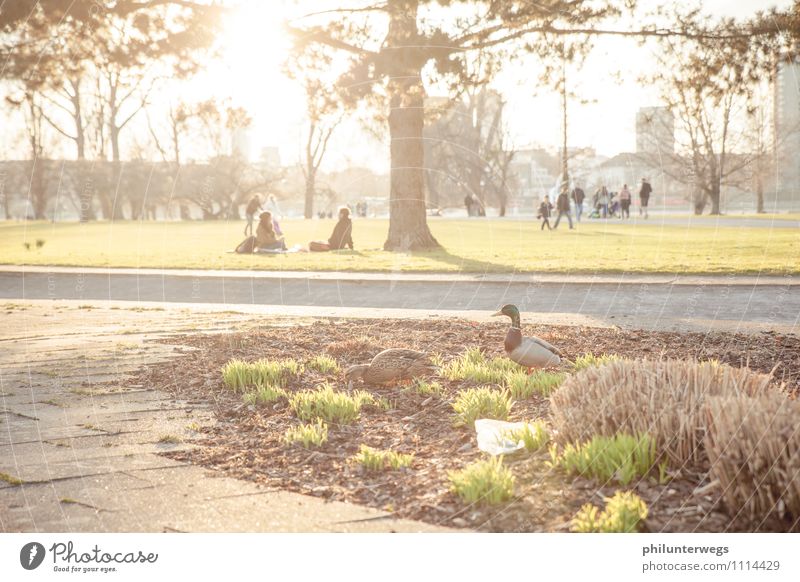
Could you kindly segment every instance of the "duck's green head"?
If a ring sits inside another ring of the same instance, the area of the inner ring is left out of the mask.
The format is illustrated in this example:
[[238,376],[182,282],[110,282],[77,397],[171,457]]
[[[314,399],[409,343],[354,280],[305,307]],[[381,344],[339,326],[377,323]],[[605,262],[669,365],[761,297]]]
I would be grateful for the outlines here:
[[516,327],[520,327],[520,314],[518,309],[515,305],[511,304],[505,304],[500,310],[493,314],[493,316],[508,316],[512,321],[512,325]]

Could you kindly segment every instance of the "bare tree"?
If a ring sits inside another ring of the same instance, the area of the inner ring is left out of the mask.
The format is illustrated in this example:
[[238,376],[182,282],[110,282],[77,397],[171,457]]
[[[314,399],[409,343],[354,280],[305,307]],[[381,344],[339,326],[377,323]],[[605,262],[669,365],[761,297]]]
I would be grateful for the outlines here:
[[24,84],[19,94],[15,96],[7,96],[6,101],[20,110],[24,117],[31,157],[28,190],[28,196],[35,219],[44,219],[47,208],[48,198],[45,181],[44,136],[43,127],[44,121],[41,91],[31,88],[28,84]]
[[483,85],[466,86],[459,99],[440,102],[435,109],[429,107],[428,122],[424,132],[425,142],[425,177],[431,205],[436,206],[443,204],[456,205],[463,194],[474,195],[484,202],[489,196],[495,199],[500,209],[500,215],[504,217],[507,204],[510,166],[514,153],[508,146],[508,133],[504,123],[505,102],[499,94]]
[[185,115],[189,116],[172,127],[177,131],[178,140],[182,139],[180,133],[186,128],[198,145],[204,146],[208,159],[207,163],[187,164],[176,157],[181,164],[181,172],[176,174],[175,197],[183,203],[192,203],[199,207],[205,219],[239,219],[239,208],[252,194],[270,189],[282,177],[281,173],[251,163],[232,147],[235,134],[248,128],[253,121],[245,109],[233,106],[229,103],[210,99],[191,107],[185,106],[184,113],[173,117],[176,122]]
[[343,114],[335,101],[319,79],[307,78],[305,84],[305,90],[307,103],[308,125],[302,168],[305,184],[304,218],[312,218],[314,202],[317,191],[316,187],[318,171],[327,152],[329,142],[333,133],[342,120]]

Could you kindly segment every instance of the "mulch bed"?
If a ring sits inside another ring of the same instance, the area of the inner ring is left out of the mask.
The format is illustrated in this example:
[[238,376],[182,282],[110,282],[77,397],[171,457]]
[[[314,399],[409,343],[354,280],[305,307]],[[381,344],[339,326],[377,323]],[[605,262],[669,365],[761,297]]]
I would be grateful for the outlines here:
[[[304,325],[259,327],[245,332],[181,337],[179,343],[194,347],[174,361],[145,369],[137,381],[171,391],[178,398],[212,402],[218,421],[197,440],[201,447],[169,456],[225,471],[233,476],[277,488],[385,509],[401,517],[454,527],[469,527],[489,531],[566,531],[575,512],[587,501],[602,506],[602,497],[613,494],[615,487],[601,488],[594,482],[568,477],[547,467],[547,453],[515,455],[506,459],[517,476],[517,500],[500,506],[466,505],[449,492],[448,471],[461,468],[484,456],[477,448],[473,429],[454,426],[450,399],[466,383],[440,380],[445,389],[444,397],[424,397],[405,387],[365,387],[393,403],[390,411],[367,407],[356,424],[330,426],[328,443],[315,451],[286,445],[282,440],[286,428],[298,423],[285,402],[260,407],[248,406],[223,386],[220,369],[230,358],[255,359],[292,357],[302,362],[322,353],[334,356],[342,367],[367,362],[380,350],[390,347],[404,347],[457,356],[468,346],[479,346],[489,356],[501,355],[506,324],[480,324],[459,320],[432,319],[427,321],[391,320],[324,320]],[[571,358],[586,352],[615,354],[626,357],[711,358],[765,372],[775,371],[775,376],[795,397],[800,390],[800,336],[778,334],[676,333],[581,327],[551,327],[526,325],[523,333],[535,334],[558,346]],[[663,486],[644,481],[636,489],[651,509],[647,524],[650,531],[736,531],[716,498],[708,494],[693,495],[703,476],[682,474]],[[416,454],[412,467],[400,471],[368,472],[349,461],[362,444]],[[536,397],[514,403],[510,421],[548,418],[548,399]],[[344,381],[307,370],[289,389],[311,388],[328,379],[344,390]],[[765,524],[763,529],[781,529],[781,524]]]

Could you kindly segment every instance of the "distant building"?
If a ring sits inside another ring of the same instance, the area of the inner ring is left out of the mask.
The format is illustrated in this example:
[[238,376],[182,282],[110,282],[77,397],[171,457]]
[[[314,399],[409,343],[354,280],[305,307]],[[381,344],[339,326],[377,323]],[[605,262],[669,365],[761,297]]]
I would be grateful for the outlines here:
[[675,128],[674,116],[667,107],[647,107],[639,109],[636,115],[636,154],[665,155],[672,155],[675,151],[675,140],[674,136]]
[[790,203],[800,201],[800,56],[784,56],[777,59],[773,84],[773,103],[774,111],[773,120],[774,126],[773,130],[777,185],[777,202]]

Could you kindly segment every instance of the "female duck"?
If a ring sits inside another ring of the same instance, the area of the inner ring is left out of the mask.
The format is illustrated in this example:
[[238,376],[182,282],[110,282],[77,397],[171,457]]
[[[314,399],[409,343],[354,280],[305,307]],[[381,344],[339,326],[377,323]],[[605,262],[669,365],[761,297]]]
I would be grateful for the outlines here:
[[408,380],[431,373],[435,370],[426,353],[408,349],[392,348],[383,351],[376,355],[369,364],[365,364],[352,366],[345,371],[345,379],[351,387],[354,381],[361,379],[367,384],[386,384],[403,380]]

